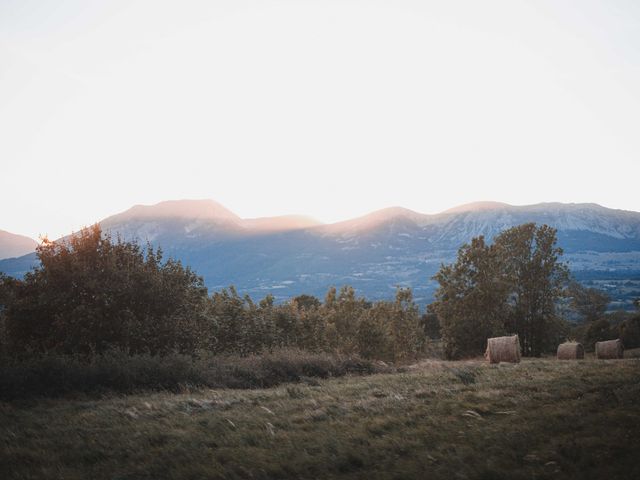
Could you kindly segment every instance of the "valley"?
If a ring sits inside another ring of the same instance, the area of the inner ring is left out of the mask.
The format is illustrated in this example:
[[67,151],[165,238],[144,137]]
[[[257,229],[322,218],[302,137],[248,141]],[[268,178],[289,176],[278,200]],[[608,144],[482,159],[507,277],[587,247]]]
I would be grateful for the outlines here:
[[[255,219],[243,219],[213,200],[185,200],[164,202],[151,206],[138,206],[100,221],[103,230],[161,248],[165,255],[178,259],[202,275],[210,291],[233,285],[257,299],[271,293],[279,302],[305,292],[322,298],[330,286],[351,285],[362,295],[374,300],[391,298],[397,286],[412,287],[417,303],[426,306],[432,299],[437,283],[431,279],[442,263],[451,262],[462,244],[481,234],[490,239],[505,229],[527,222],[545,223],[557,229],[559,245],[565,250],[564,258],[577,280],[584,282],[597,282],[612,297],[615,308],[631,309],[633,299],[640,296],[640,213],[609,209],[593,204],[571,204],[549,203],[526,206],[515,206],[494,202],[482,202],[462,206],[434,215],[428,215],[401,208],[387,208],[356,219],[325,225],[303,216],[284,216]],[[20,277],[36,263],[35,254],[0,261],[0,271]]]

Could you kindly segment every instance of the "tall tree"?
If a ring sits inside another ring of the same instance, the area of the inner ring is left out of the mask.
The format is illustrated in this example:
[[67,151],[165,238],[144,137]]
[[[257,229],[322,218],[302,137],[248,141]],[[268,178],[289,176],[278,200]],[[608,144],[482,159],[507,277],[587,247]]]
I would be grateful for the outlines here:
[[413,299],[411,288],[397,288],[395,302],[379,301],[362,312],[358,322],[357,337],[358,353],[366,358],[374,358],[391,361],[403,361],[414,358],[421,352],[425,342],[425,337],[418,308]]
[[572,282],[567,292],[570,299],[570,307],[579,314],[583,322],[587,323],[595,321],[603,317],[608,305],[612,299],[604,292],[600,290],[583,286],[576,282]]
[[435,294],[435,302],[429,306],[429,311],[438,315],[446,358],[455,358],[480,354],[485,348],[487,338],[504,332],[505,322],[508,316],[507,301],[510,285],[501,267],[497,247],[486,244],[483,236],[472,239],[470,244],[463,245],[459,250],[456,262],[451,265],[442,265],[439,271],[434,277],[440,284]]
[[363,312],[359,320],[356,336],[358,353],[365,358],[373,358],[388,361],[393,361],[395,356],[390,318],[394,317],[393,306],[390,302],[385,302],[381,301],[376,303],[370,308]]
[[[257,326],[254,321],[257,316],[256,307],[250,298],[240,296],[235,287],[231,286],[214,293],[209,299],[207,316],[209,324],[208,333],[208,348],[216,353],[236,353],[245,354],[252,353],[262,348],[262,342],[272,337],[273,331],[266,336],[259,336],[260,345],[255,345],[252,341],[252,335],[255,331]],[[267,317],[267,323],[271,324],[270,312],[273,305],[272,298],[268,297],[260,304],[261,313]]]
[[16,291],[21,282],[0,272],[0,358],[7,353],[8,345],[8,341],[9,341],[7,332],[5,311],[12,302],[15,296]]
[[518,334],[520,338],[524,356],[539,356],[544,348],[556,341],[555,337],[561,326],[561,321],[556,314],[556,304],[563,293],[563,289],[568,280],[568,269],[559,259],[564,252],[557,245],[556,230],[546,225],[537,227],[533,222],[508,229],[496,237],[494,244],[498,252],[501,267],[510,284],[509,303],[511,307],[508,321],[505,325],[506,330]]
[[429,307],[429,311],[438,315],[446,355],[450,358],[481,353],[489,336],[504,333],[517,333],[520,337],[525,355],[539,355],[562,331],[562,321],[556,313],[555,306],[562,293],[568,277],[567,268],[559,259],[563,251],[556,246],[556,230],[545,225],[538,227],[534,224],[525,224],[505,231],[496,237],[493,244],[487,245],[483,237],[476,238],[459,250],[456,262],[451,265],[443,265],[434,277],[440,284],[435,296],[435,302]]
[[425,337],[421,322],[419,310],[413,299],[413,294],[411,288],[399,288],[397,289],[395,301],[393,304],[391,320],[391,335],[393,346],[394,360],[404,360],[416,357],[423,349],[425,342]]
[[354,289],[350,286],[343,286],[338,292],[332,287],[328,292],[322,310],[327,322],[327,338],[330,346],[333,350],[345,353],[353,353],[357,351],[357,338],[358,324],[361,316],[368,306],[364,298],[357,297]]

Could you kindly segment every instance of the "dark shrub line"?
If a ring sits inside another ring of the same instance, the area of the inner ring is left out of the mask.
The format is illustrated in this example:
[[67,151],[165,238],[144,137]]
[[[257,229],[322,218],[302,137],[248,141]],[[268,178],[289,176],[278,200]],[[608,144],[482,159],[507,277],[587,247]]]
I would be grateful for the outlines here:
[[351,374],[371,374],[389,369],[355,356],[337,356],[324,353],[311,353],[298,350],[282,350],[261,355],[241,356],[224,355],[218,356],[204,355],[197,357],[174,353],[161,356],[145,354],[130,355],[125,352],[114,350],[90,357],[49,354],[18,361],[5,361],[0,367],[0,400],[12,400],[36,397],[58,397],[71,394],[95,394],[115,393],[126,394],[149,390],[178,392],[187,388],[228,388],[247,389],[272,387],[286,382],[299,382],[309,378],[322,378],[335,377]]

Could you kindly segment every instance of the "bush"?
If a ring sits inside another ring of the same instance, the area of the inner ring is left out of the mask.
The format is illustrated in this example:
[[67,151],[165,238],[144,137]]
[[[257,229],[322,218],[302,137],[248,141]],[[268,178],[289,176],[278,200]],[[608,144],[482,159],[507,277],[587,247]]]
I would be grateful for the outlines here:
[[0,369],[0,398],[5,400],[35,396],[55,397],[69,393],[99,393],[111,391],[124,393],[147,389],[176,391],[186,384],[200,384],[202,378],[194,367],[192,359],[186,355],[176,354],[157,356],[142,354],[131,356],[121,351],[110,351],[89,358],[73,355],[48,354],[21,360],[4,362]]
[[372,374],[383,370],[371,362],[355,356],[338,356],[325,353],[313,353],[292,349],[285,349],[272,353],[242,357],[238,356],[227,356],[204,358],[199,360],[198,370],[204,373],[206,386],[218,388],[266,388],[289,382],[298,382],[308,377],[324,378],[342,376],[348,374]]
[[619,335],[623,342],[625,348],[628,349],[636,348],[640,347],[640,315],[636,315],[635,317],[629,318],[623,321],[619,326]]
[[611,327],[610,322],[604,318],[588,323],[586,326],[583,343],[586,351],[595,351],[595,342],[616,339],[618,336],[617,332]]
[[298,382],[308,377],[326,378],[354,374],[369,374],[382,371],[381,367],[357,357],[349,356],[344,357],[304,352],[296,350],[283,350],[268,354],[243,357],[237,356],[207,356],[193,357],[177,353],[162,356],[145,354],[130,355],[122,351],[111,351],[90,357],[71,355],[48,354],[23,360],[5,360],[0,367],[0,400],[10,400],[34,397],[57,397],[69,394],[131,393],[149,390],[180,391],[187,387],[230,388],[250,389],[271,387],[288,382]]

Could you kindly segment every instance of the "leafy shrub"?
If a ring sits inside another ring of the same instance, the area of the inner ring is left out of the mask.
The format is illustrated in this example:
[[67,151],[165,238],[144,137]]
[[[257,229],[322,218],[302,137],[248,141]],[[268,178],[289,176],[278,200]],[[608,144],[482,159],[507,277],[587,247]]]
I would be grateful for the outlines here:
[[622,340],[626,349],[636,348],[640,347],[640,314],[633,317],[626,319],[619,327],[620,337]]
[[46,396],[53,397],[72,392],[79,393],[99,393],[108,391],[129,392],[148,389],[177,391],[185,384],[201,384],[202,377],[194,367],[192,359],[186,355],[176,354],[161,356],[153,356],[148,354],[130,355],[121,351],[110,351],[89,358],[73,355],[50,354],[18,360],[4,362],[0,369],[0,399],[8,399],[35,396]]
[[249,389],[270,387],[289,382],[298,382],[308,377],[326,378],[351,374],[372,374],[383,369],[370,362],[351,356],[342,357],[325,354],[308,353],[296,350],[282,350],[270,354],[247,356],[214,356],[204,355],[197,357],[174,353],[161,356],[146,354],[131,355],[122,351],[110,351],[90,357],[71,355],[50,354],[18,360],[5,360],[0,366],[0,401],[40,396],[55,397],[70,394],[132,393],[137,391],[154,390],[181,391],[186,387],[233,388]]
[[324,353],[313,353],[292,349],[284,349],[271,353],[243,357],[239,356],[222,356],[199,359],[199,369],[205,376],[205,382],[207,386],[223,388],[266,388],[289,382],[298,382],[307,377],[324,378],[342,376],[348,374],[371,374],[384,370],[368,361],[355,356],[340,356]]

